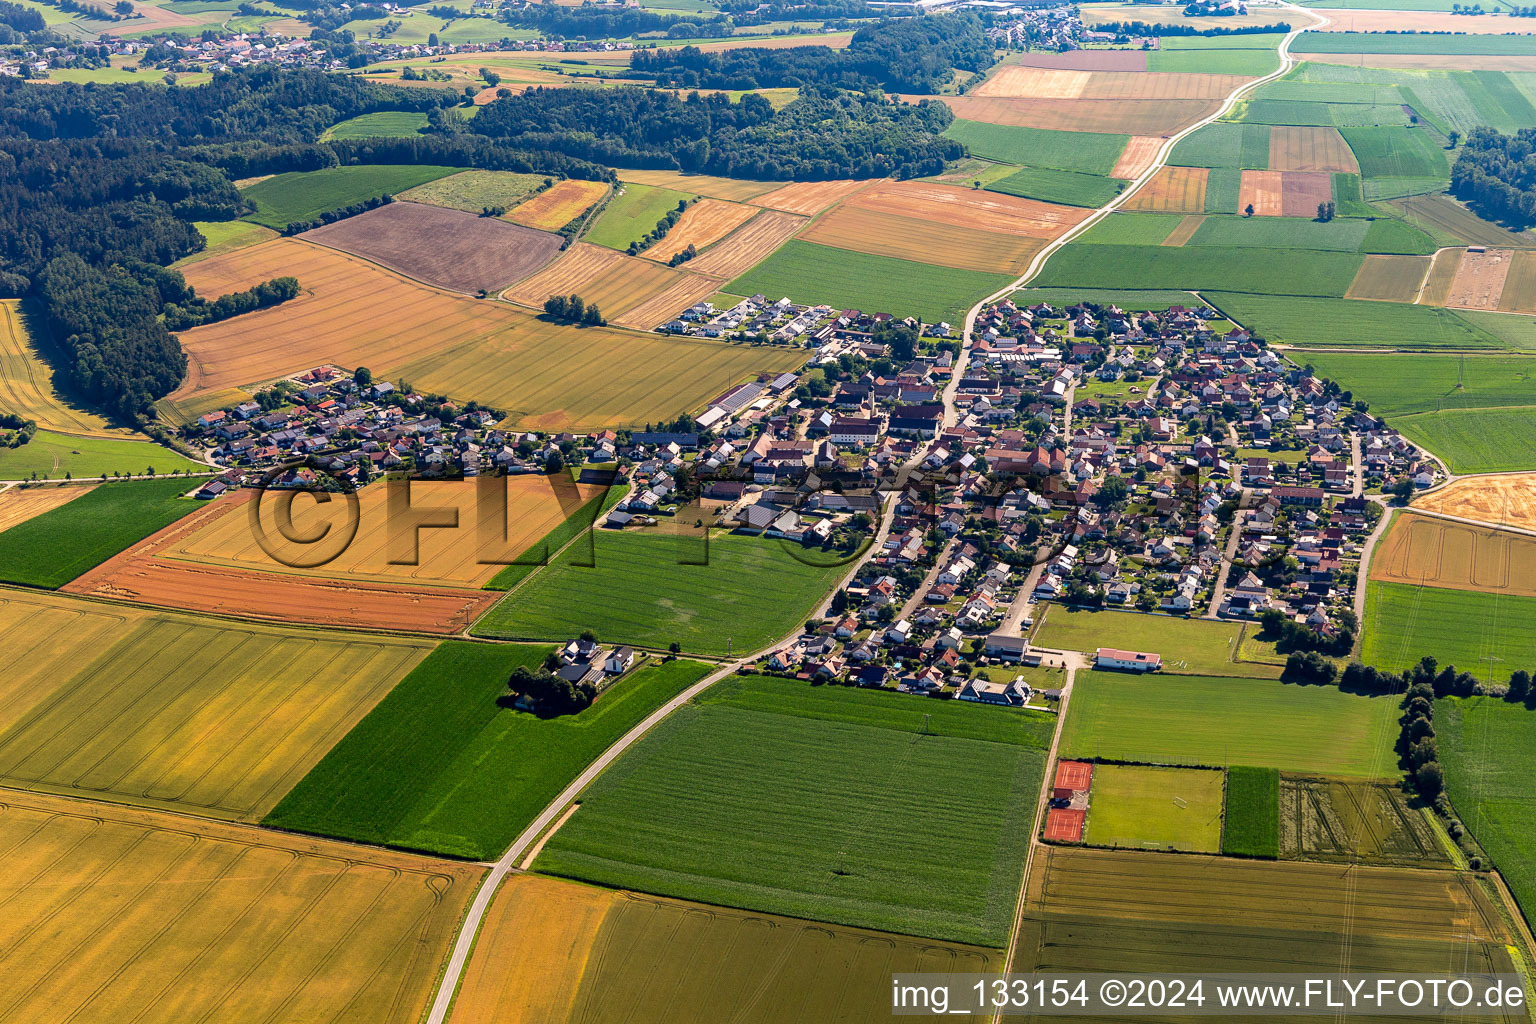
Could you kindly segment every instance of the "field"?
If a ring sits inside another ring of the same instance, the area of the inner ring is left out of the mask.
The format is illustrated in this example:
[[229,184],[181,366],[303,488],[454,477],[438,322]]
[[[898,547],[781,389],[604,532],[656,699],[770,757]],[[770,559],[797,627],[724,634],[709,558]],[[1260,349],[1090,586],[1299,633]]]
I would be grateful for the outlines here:
[[688,198],[688,194],[670,189],[626,182],[621,186],[622,191],[609,201],[601,214],[584,236],[586,242],[622,251],[652,230],[660,219]]
[[780,186],[767,193],[750,198],[750,202],[755,205],[790,213],[805,215],[811,215],[863,189],[870,183],[866,180],[828,180],[824,181],[798,182]]
[[1214,168],[1252,169],[1263,170],[1269,168],[1268,162],[1273,146],[1273,130],[1269,126],[1221,121],[1206,126],[1188,136],[1177,144],[1170,155],[1169,164],[1174,165]]
[[1206,217],[1201,228],[1188,244],[1204,246],[1255,247],[1271,250],[1313,250],[1339,252],[1354,252],[1360,248],[1368,230],[1366,221],[1346,219],[1325,222],[1299,217],[1242,218],[1227,215]]
[[[590,627],[602,641],[661,648],[676,640],[689,652],[711,655],[754,651],[790,632],[803,621],[846,567],[807,565],[780,541],[727,534],[709,536],[707,550],[701,540],[636,532],[599,531],[595,536],[595,566],[580,565],[588,556],[571,548],[537,573],[477,623],[474,634],[509,639],[564,639]],[[750,591],[739,584],[745,578],[753,581]]]
[[789,297],[800,303],[825,303],[835,307],[889,312],[898,317],[916,316],[928,323],[962,323],[969,306],[1008,283],[1009,276],[951,269],[882,256],[863,254],[792,239],[762,262],[723,287],[727,293],[737,295],[765,294],[771,297]]
[[1359,165],[1344,139],[1336,129],[1324,127],[1301,127],[1273,126],[1270,131],[1269,169],[1280,171],[1300,171],[1359,172]]
[[417,135],[427,124],[427,114],[415,111],[383,111],[363,115],[339,122],[324,131],[318,140],[323,142],[335,139],[352,139],[382,137],[407,137]]
[[290,223],[315,219],[322,213],[351,205],[385,194],[396,194],[429,181],[455,173],[457,168],[427,165],[362,165],[329,168],[317,171],[284,173],[266,179],[244,190],[242,194],[256,205],[258,211],[247,220],[281,231]]
[[[1289,20],[1284,11],[1256,10],[1247,14],[1188,17],[1170,10],[1153,12],[1163,16],[1152,19],[1159,24],[1173,23],[1201,30],[1216,28],[1266,26]],[[1133,2],[1095,3],[1084,7],[1082,14],[1084,25],[1090,28],[1109,22],[1144,20],[1149,12],[1147,5]],[[1218,45],[1230,45],[1224,41],[1218,41]]]
[[1133,136],[1109,172],[1109,176],[1117,178],[1134,180],[1152,166],[1165,140],[1156,136]]
[[645,169],[623,169],[618,173],[622,181],[675,190],[687,194],[698,194],[731,201],[748,201],[785,186],[780,182],[761,182],[661,170]]
[[42,428],[95,437],[134,437],[130,431],[112,428],[108,421],[67,398],[64,382],[39,350],[39,338],[47,328],[34,309],[17,299],[0,300],[0,412],[12,413],[33,420]]
[[1363,178],[1428,178],[1445,179],[1448,175],[1447,155],[1429,133],[1423,129],[1396,127],[1344,127],[1341,132],[1355,155]]
[[1203,76],[1228,76],[1261,77],[1274,71],[1280,66],[1276,48],[1280,37],[1279,33],[1253,36],[1220,38],[1170,37],[1160,40],[1159,48],[1147,54],[1148,71],[1154,73],[1197,73]]
[[493,903],[457,1000],[451,1024],[568,1024],[624,1020],[639,1024],[715,1024],[726,1017],[737,1024],[780,1024],[791,1006],[820,1021],[832,1013],[848,1024],[875,1024],[888,1018],[890,974],[894,971],[997,971],[1002,958],[994,951],[606,890],[526,873],[507,878]]
[[1054,203],[1091,208],[1100,207],[1118,195],[1126,185],[1124,181],[1102,176],[1043,168],[1027,168],[985,186],[991,191]]
[[1024,288],[1014,292],[1011,298],[1019,305],[1043,302],[1060,307],[1070,305],[1078,301],[1117,305],[1127,309],[1161,311],[1176,305],[1198,307],[1200,301],[1193,294],[1181,291],[1133,291],[1117,290]]
[[1372,581],[1367,584],[1367,601],[1360,660],[1388,671],[1398,671],[1411,666],[1427,655],[1435,657],[1441,667],[1451,665],[1489,681],[1505,681],[1515,668],[1536,663],[1536,638],[1527,627],[1536,613],[1536,599],[1531,598]]
[[[1222,100],[1252,73],[1248,70],[1232,73],[1153,73],[1130,71],[1085,71],[1035,68],[1016,65],[1005,65],[967,95],[990,98],[1057,100],[1096,100],[1139,101]],[[1272,69],[1275,62],[1259,52],[1246,59],[1266,61]],[[1201,53],[1192,59],[1210,61],[1209,55]],[[1149,55],[1149,64],[1157,58]]]
[[579,242],[549,266],[507,290],[504,297],[539,310],[549,295],[580,294],[588,304],[597,304],[612,323],[649,330],[715,290],[715,283],[696,275],[658,266],[656,262],[632,257],[595,245]]
[[1510,270],[1512,253],[1506,250],[1490,250],[1482,252],[1468,251],[1462,256],[1445,300],[1446,306],[1479,309],[1497,309]]
[[1365,260],[1346,294],[1345,298],[1404,303],[1414,303],[1430,269],[1431,259],[1419,256],[1394,256],[1372,255]]
[[[1055,131],[1005,126],[957,119],[944,131],[945,135],[963,143],[976,155],[1011,163],[1098,175],[1109,175],[1116,170],[1131,138],[1113,134]],[[1144,140],[1138,139],[1138,154],[1146,148]]]
[[[559,236],[441,206],[398,202],[303,233],[303,239],[357,255],[425,283],[464,293],[493,292],[536,271],[556,255],[562,243]],[[431,239],[431,245],[422,245],[422,239]]]
[[581,714],[546,719],[505,706],[508,673],[517,666],[537,667],[551,648],[447,641],[436,649],[306,775],[264,820],[268,826],[468,858],[492,859],[499,855],[592,760],[659,706],[704,676],[710,667],[688,660],[642,663]]
[[1280,783],[1280,855],[1287,859],[1434,867],[1449,866],[1446,851],[1429,821],[1427,809],[1411,806],[1399,783],[1347,781],[1286,776]]
[[[1409,357],[1390,354],[1336,353],[1319,352],[1307,355],[1317,370],[1369,402],[1373,412],[1393,419],[1410,414],[1494,407],[1536,406],[1536,359],[1529,355],[1477,354],[1420,354]],[[1496,481],[1468,482],[1467,486],[1476,488]]]
[[1405,513],[1398,515],[1372,557],[1370,579],[1390,583],[1416,584],[1487,593],[1536,597],[1536,538]]
[[723,238],[752,218],[758,211],[751,206],[705,198],[697,201],[687,209],[662,240],[643,251],[646,258],[666,262],[675,254],[682,252],[691,245],[699,251]]
[[0,479],[23,479],[36,478],[59,479],[69,476],[80,479],[105,475],[142,475],[149,471],[159,474],[208,472],[208,467],[190,460],[170,449],[148,440],[132,440],[133,435],[117,436],[83,436],[40,430],[27,444],[18,448],[0,448]]
[[1436,243],[1427,233],[1402,221],[1379,219],[1371,222],[1360,247],[1366,253],[1430,256],[1436,251]]
[[0,532],[61,506],[89,491],[97,484],[46,484],[48,485],[0,487]]
[[1099,764],[1094,771],[1085,842],[1092,846],[1156,849],[1177,852],[1217,853],[1222,842],[1223,773],[1218,771],[1126,765]]
[[688,266],[691,272],[719,278],[733,278],[743,273],[790,239],[806,222],[805,218],[777,211],[768,210],[763,212],[714,246],[706,253],[689,262]]
[[[719,684],[662,723],[589,788],[579,809],[553,837],[534,866],[549,873],[710,903],[995,947],[1006,942],[1029,832],[1052,722],[1033,713],[810,686],[773,679],[734,678]],[[951,784],[957,770],[969,778],[962,789]],[[916,831],[909,824],[920,813],[928,825]]]
[[1140,288],[1213,290],[1222,289],[1273,295],[1308,296],[1341,296],[1356,273],[1363,257],[1355,253],[1296,251],[1295,259],[1281,256],[1260,261],[1253,258],[1253,250],[1246,247],[1072,244],[1059,251],[1032,283],[1043,288],[1117,288],[1127,281],[1127,268],[1137,268],[1134,280]]
[[516,206],[505,216],[513,222],[545,231],[557,231],[578,217],[604,196],[610,187],[606,183],[571,179],[558,182],[548,189]]
[[[1071,972],[1155,973],[1169,971],[1172,963],[1182,972],[1380,973],[1416,970],[1429,974],[1448,970],[1499,972],[1515,969],[1504,944],[1511,939],[1497,909],[1472,876],[1454,872],[1360,866],[1342,872],[1338,866],[1290,862],[1272,863],[1052,846],[1031,870],[1026,919],[1015,949],[1014,970],[1048,974]],[[1515,1024],[1524,1008],[1496,1018]]]
[[1296,346],[1346,347],[1488,349],[1503,347],[1497,338],[1452,311],[1420,305],[1314,297],[1281,297],[1203,291],[1208,301],[1246,327],[1273,341]]
[[1233,766],[1227,770],[1224,810],[1224,824],[1221,839],[1221,853],[1228,855],[1273,859],[1279,856],[1279,812],[1280,776],[1276,769],[1244,766]]
[[1536,469],[1536,426],[1529,407],[1487,408],[1465,410],[1447,410],[1437,413],[1400,417],[1392,423],[1407,437],[1440,457],[1453,472],[1462,474],[1509,472]]
[[1381,778],[1396,777],[1397,699],[1349,694],[1335,687],[1302,686],[1267,680],[1153,674],[1149,676],[1093,671],[1078,674],[1060,741],[1061,756],[1220,767],[1232,763],[1350,777]]
[[1487,852],[1505,878],[1528,918],[1536,908],[1536,811],[1528,786],[1536,744],[1536,715],[1519,704],[1509,704],[1493,698],[1450,699],[1436,700],[1434,719],[1446,780],[1446,789],[1457,814]]
[[[1361,26],[1361,31],[1308,32],[1297,38],[1291,49],[1298,54],[1377,54],[1494,55],[1536,55],[1536,38],[1529,35],[1504,35],[1512,30],[1506,18],[1493,18],[1482,22],[1497,34],[1480,34],[1474,18],[1444,14],[1446,31],[1454,34],[1427,34],[1401,33],[1404,17],[1398,13],[1370,12],[1334,16],[1340,28],[1351,22]],[[1391,24],[1382,23],[1377,16],[1384,16]],[[1376,31],[1387,28],[1398,30],[1391,32]]]
[[1390,201],[1387,205],[1398,213],[1409,223],[1429,233],[1442,245],[1471,244],[1510,247],[1536,247],[1536,237],[1529,232],[1514,233],[1481,218],[1447,195],[1425,195]]
[[453,936],[484,869],[233,827],[226,824],[41,795],[6,793],[0,816],[0,845],[11,851],[0,868],[0,885],[15,908],[0,933],[10,960],[0,1014],[16,1020],[217,1020],[237,1024],[265,1021],[359,1019],[391,1024],[413,1024],[425,1010]]
[[1066,132],[1082,132],[1130,136],[1160,136],[1173,133],[1217,111],[1221,102],[1213,99],[1027,99],[965,95],[939,97],[960,119],[1017,127],[1028,127]]
[[1256,678],[1274,678],[1279,672],[1271,666],[1237,662],[1237,649],[1245,627],[1242,623],[1107,611],[1097,612],[1053,604],[1048,607],[1032,635],[1032,643],[1046,648],[1092,652],[1100,646],[1161,653],[1165,672],[1222,675],[1250,675]]
[[1244,170],[1241,177],[1239,210],[1217,212],[1245,212],[1251,205],[1256,216],[1272,217],[1305,218],[1315,216],[1317,204],[1331,202],[1333,195],[1331,174],[1325,172]]
[[205,221],[194,222],[194,226],[205,239],[206,247],[201,251],[188,256],[173,264],[173,268],[180,268],[203,259],[260,243],[276,237],[276,233],[270,229],[250,222],[238,221],[209,222]]
[[906,215],[861,208],[845,204],[819,217],[800,236],[805,242],[865,253],[870,255],[985,274],[1018,275],[1044,245],[1046,240],[936,222],[917,215]]
[[1505,524],[1536,532],[1536,478],[1528,473],[1475,478],[1458,479],[1415,500],[1414,507],[1494,524]]
[[1169,166],[1160,169],[1121,209],[1136,212],[1199,214],[1204,212],[1210,170],[1203,168]]
[[466,170],[419,185],[399,194],[397,199],[454,209],[477,214],[488,208],[498,207],[509,208],[534,191],[547,179],[544,175],[485,170]]
[[7,529],[0,536],[0,580],[28,585],[56,588],[155,531],[200,507],[195,501],[178,497],[197,486],[193,480],[167,478],[105,484],[63,505]]
[[[6,710],[8,726],[0,736],[0,778],[6,785],[178,809],[218,817],[258,820],[428,652],[423,643],[340,632],[301,632],[269,626],[218,624],[187,616],[152,612],[113,632],[111,639]],[[47,598],[64,613],[77,609],[86,620],[105,615],[116,625],[115,609],[64,598]],[[33,625],[24,618],[6,625],[7,640],[19,630],[24,644]]]

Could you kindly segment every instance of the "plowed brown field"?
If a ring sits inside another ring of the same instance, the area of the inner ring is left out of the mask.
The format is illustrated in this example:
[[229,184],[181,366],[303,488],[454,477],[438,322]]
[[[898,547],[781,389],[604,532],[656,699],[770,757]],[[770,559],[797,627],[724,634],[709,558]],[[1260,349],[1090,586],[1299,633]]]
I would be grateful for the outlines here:
[[73,485],[50,484],[36,487],[14,486],[0,491],[0,532],[67,503],[92,489],[94,484]]
[[1315,217],[1318,204],[1331,201],[1333,196],[1331,174],[1324,172],[1243,170],[1241,176],[1241,186],[1238,210],[1231,212],[1243,212],[1250,203],[1256,216]]
[[1133,180],[1146,171],[1154,162],[1158,152],[1166,140],[1160,136],[1132,136],[1110,173],[1110,177]]
[[700,250],[721,239],[753,217],[758,211],[756,207],[704,197],[692,204],[661,240],[642,253],[646,258],[664,263],[691,245]]
[[1203,214],[1210,170],[1206,168],[1168,166],[1160,169],[1122,208],[1128,211]]
[[1357,160],[1338,130],[1332,127],[1272,126],[1270,137],[1269,169],[1280,171],[1320,171],[1357,173],[1359,169]]
[[1445,302],[1446,306],[1477,309],[1497,309],[1512,263],[1513,252],[1509,250],[1492,250],[1476,251],[1470,250],[1462,257]]
[[752,200],[755,205],[797,214],[812,215],[868,185],[868,180],[835,180],[831,181],[794,183],[771,191]]
[[741,274],[774,251],[791,237],[807,222],[805,218],[767,209],[686,266],[690,272],[729,280]]
[[578,217],[589,207],[603,197],[609,187],[606,183],[567,179],[555,183],[552,187],[524,202],[506,214],[506,218],[515,223],[547,231],[557,231]]

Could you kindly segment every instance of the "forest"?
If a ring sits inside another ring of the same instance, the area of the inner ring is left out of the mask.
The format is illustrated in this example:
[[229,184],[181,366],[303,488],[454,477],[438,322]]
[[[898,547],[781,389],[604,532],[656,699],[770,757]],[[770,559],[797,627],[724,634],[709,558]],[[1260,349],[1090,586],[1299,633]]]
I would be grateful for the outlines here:
[[1522,230],[1536,223],[1536,129],[1522,129],[1512,136],[1502,134],[1491,128],[1477,127],[1469,133],[1452,168],[1450,190],[1455,197],[1472,206],[1483,216],[1498,221],[1515,230]]

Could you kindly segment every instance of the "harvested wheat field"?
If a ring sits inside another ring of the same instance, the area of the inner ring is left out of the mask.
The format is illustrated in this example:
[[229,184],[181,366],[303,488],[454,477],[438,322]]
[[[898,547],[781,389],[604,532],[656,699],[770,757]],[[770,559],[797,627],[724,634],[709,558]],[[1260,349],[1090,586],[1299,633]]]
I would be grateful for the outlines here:
[[41,428],[83,436],[110,438],[142,436],[126,429],[112,427],[106,419],[64,399],[55,369],[39,354],[38,344],[47,328],[35,309],[18,299],[0,300],[0,410],[34,420]]
[[748,201],[785,186],[780,182],[763,182],[684,173],[677,171],[646,169],[625,170],[619,172],[623,181],[659,187],[731,201]]
[[1048,203],[986,191],[920,181],[877,183],[847,199],[840,208],[871,210],[982,231],[1042,239],[1054,239],[1092,214],[1091,210]]
[[1447,54],[1334,54],[1310,53],[1305,55],[1308,62],[1364,68],[1365,67],[1400,70],[1428,70],[1528,72],[1536,71],[1536,55]]
[[758,211],[756,207],[704,197],[690,205],[666,235],[643,253],[644,257],[655,261],[666,262],[691,245],[698,251],[723,238],[752,218]]
[[187,379],[169,398],[174,403],[187,403],[204,394],[291,374],[323,363],[380,368],[438,350],[459,346],[509,324],[509,310],[497,303],[472,301],[395,275],[362,258],[292,238],[280,239],[194,264],[186,270],[187,280],[205,294],[201,282],[206,279],[229,281],[240,288],[288,273],[298,278],[302,295],[281,305],[178,334],[188,358]]
[[1206,168],[1173,166],[1162,168],[1121,207],[1125,211],[1203,214],[1210,170]]
[[802,182],[786,185],[751,200],[754,205],[797,214],[812,215],[857,192],[870,183],[866,180],[831,180],[833,181]]
[[34,487],[16,486],[0,489],[0,532],[61,506],[91,490],[96,484],[48,484]]
[[1034,68],[1092,71],[1143,72],[1147,71],[1147,52],[1140,50],[1117,49],[1113,50],[1079,49],[1060,53],[1040,51],[1014,53],[1005,58],[1006,64]]
[[[257,821],[431,649],[426,642],[374,635],[225,622],[168,612],[139,613],[124,627],[120,607],[51,595],[50,607],[66,614],[79,609],[82,626],[105,637],[74,664],[60,665],[42,690],[5,714],[14,721],[0,736],[0,785],[177,809],[214,817]],[[0,649],[9,649],[10,635],[28,636],[35,626],[26,619],[0,622]]]
[[491,218],[442,207],[406,202],[397,202],[302,233],[301,238],[357,255],[423,282],[463,293],[493,292],[542,268],[558,251],[563,241],[558,235]]
[[1379,32],[1400,33],[1423,32],[1507,35],[1513,33],[1527,33],[1531,29],[1518,22],[1512,23],[1510,16],[1489,14],[1466,15],[1443,11],[1374,10],[1330,10],[1326,13],[1331,22],[1315,31],[1332,32]]
[[1482,250],[1469,249],[1462,258],[1445,301],[1446,306],[1476,309],[1497,309],[1511,267],[1513,252],[1509,250]]
[[1460,478],[1433,492],[1414,499],[1413,508],[1433,511],[1492,524],[1502,524],[1536,532],[1536,473],[1517,473]]
[[671,284],[660,292],[614,317],[612,322],[619,326],[648,331],[675,318],[678,314],[718,291],[720,280],[690,273],[679,274]]
[[1452,248],[1438,250],[1432,258],[1431,267],[1418,301],[1422,305],[1444,306],[1449,297],[1452,285],[1459,271],[1460,263],[1466,252],[1466,248]]
[[3,792],[0,797],[0,889],[12,910],[0,925],[0,948],[5,951],[7,984],[0,994],[0,1019],[37,1021],[130,1021],[159,1024],[214,1020],[227,1024],[275,1021],[367,1021],[373,1024],[414,1024],[425,1010],[458,923],[485,868],[130,808],[43,795]]
[[1269,170],[1278,171],[1318,171],[1358,173],[1359,167],[1355,156],[1338,130],[1332,127],[1302,127],[1277,125],[1270,128]]
[[1509,270],[1498,303],[1498,309],[1507,312],[1536,313],[1536,252],[1518,251],[1512,254]]
[[1199,215],[1185,216],[1174,229],[1160,244],[1164,246],[1181,247],[1187,244],[1205,221],[1205,217]]
[[1004,66],[968,94],[979,97],[1051,100],[1221,100],[1248,79],[1242,76],[1207,74],[1088,71],[1014,66]]
[[1407,513],[1400,515],[1383,538],[1371,561],[1370,578],[1375,581],[1439,587],[1460,590],[1531,597],[1536,597],[1536,537],[1451,522]]
[[1132,136],[1110,172],[1110,177],[1133,180],[1141,176],[1155,161],[1158,153],[1166,140],[1160,136]]
[[609,186],[605,183],[566,178],[519,205],[506,214],[506,219],[518,224],[547,231],[557,231],[581,215],[608,192]]
[[807,222],[806,218],[772,210],[766,210],[687,265],[690,272],[728,280],[739,276],[789,240]]
[[1324,172],[1243,170],[1241,174],[1241,186],[1238,210],[1231,212],[1244,212],[1248,205],[1253,205],[1255,216],[1277,216],[1307,218],[1315,218],[1318,204],[1332,201],[1333,197],[1331,174]]
[[1175,100],[1027,99],[973,95],[961,96],[903,97],[909,101],[924,98],[940,99],[960,118],[997,124],[1068,131],[1080,131],[1148,136],[1172,134],[1215,112],[1220,106],[1220,100],[1186,99]]
[[1017,274],[1027,267],[1034,254],[1044,247],[1046,240],[983,230],[845,204],[816,220],[800,237],[834,247],[974,271]]
[[588,243],[577,243],[547,268],[507,290],[502,297],[540,311],[550,295],[578,294],[589,304],[597,304],[609,320],[619,323],[627,312],[666,292],[692,276],[647,260]]
[[1345,295],[1346,298],[1407,303],[1415,302],[1431,265],[1431,258],[1422,256],[1380,255],[1367,255]]
[[511,329],[390,369],[424,389],[447,394],[473,396],[508,413],[508,424],[530,429],[585,431],[672,419],[685,412],[697,412],[711,397],[759,373],[779,373],[803,367],[807,356],[805,350],[677,337],[608,328],[577,328],[514,312],[519,322]]

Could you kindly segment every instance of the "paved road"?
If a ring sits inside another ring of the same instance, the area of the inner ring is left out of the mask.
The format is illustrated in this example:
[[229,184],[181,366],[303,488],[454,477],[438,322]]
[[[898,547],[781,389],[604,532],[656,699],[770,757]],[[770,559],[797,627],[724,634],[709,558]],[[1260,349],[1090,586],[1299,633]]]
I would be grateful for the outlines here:
[[905,619],[912,615],[922,603],[927,592],[934,584],[937,576],[947,566],[960,542],[958,536],[951,538],[939,554],[934,564],[921,583],[901,608],[896,618]]
[[1234,515],[1230,533],[1224,552],[1223,558],[1218,562],[1217,571],[1218,575],[1208,610],[1203,617],[1209,619],[1216,619],[1227,588],[1227,580],[1230,567],[1234,562],[1241,539],[1243,524],[1248,514],[1246,510],[1239,509]]
[[1008,635],[1020,635],[1021,624],[1033,604],[1032,594],[1043,573],[1046,563],[1041,561],[1041,551],[1047,549],[1036,549],[1035,562],[1006,613],[996,632]]
[[1364,495],[1364,478],[1363,455],[1361,439],[1358,430],[1351,433],[1352,469],[1352,496],[1357,497]]

